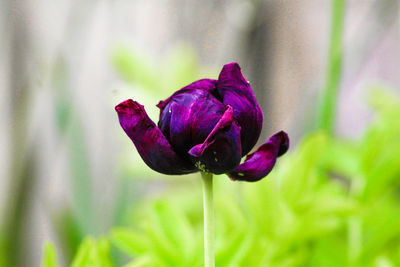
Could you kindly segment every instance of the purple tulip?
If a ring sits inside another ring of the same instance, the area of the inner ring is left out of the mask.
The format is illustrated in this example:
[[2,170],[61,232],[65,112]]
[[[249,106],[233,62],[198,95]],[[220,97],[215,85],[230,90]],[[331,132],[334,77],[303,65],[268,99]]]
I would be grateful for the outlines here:
[[254,152],[246,156],[246,160],[240,165],[241,158],[249,153],[258,140],[261,131],[263,118],[261,110],[256,100],[249,83],[242,75],[240,67],[237,63],[231,63],[224,66],[217,80],[209,79],[203,79],[195,82],[177,91],[171,96],[157,105],[160,109],[160,119],[157,126],[147,115],[142,105],[130,99],[118,104],[116,108],[121,126],[133,142],[142,158],[149,167],[158,172],[166,174],[184,174],[202,171],[218,174],[226,173],[233,180],[256,181],[262,179],[272,170],[277,158],[285,153],[289,146],[289,139],[287,133],[280,131],[272,136]]

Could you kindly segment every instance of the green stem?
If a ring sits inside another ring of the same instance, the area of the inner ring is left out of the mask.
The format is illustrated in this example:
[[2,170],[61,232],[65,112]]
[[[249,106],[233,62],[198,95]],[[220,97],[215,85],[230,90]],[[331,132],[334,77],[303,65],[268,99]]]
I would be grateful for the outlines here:
[[318,116],[318,127],[326,131],[327,133],[332,134],[334,128],[337,97],[340,83],[342,64],[342,46],[343,26],[344,16],[345,0],[332,0],[332,7],[331,28],[329,49],[328,62],[325,84],[320,105],[320,108]]
[[203,183],[203,198],[204,220],[204,267],[215,267],[214,244],[214,216],[213,193],[213,178],[211,173],[201,172]]

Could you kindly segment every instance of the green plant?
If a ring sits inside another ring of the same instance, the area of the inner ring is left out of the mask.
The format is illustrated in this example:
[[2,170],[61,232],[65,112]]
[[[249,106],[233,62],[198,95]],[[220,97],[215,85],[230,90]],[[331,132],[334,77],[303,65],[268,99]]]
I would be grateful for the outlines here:
[[[355,140],[345,140],[319,132],[306,137],[298,147],[287,156],[271,174],[269,178],[255,184],[233,183],[220,176],[215,176],[216,248],[216,266],[388,266],[400,266],[400,207],[399,203],[400,167],[400,131],[400,101],[398,97],[377,87],[368,99],[377,114],[361,139]],[[202,229],[201,188],[199,183],[190,183],[179,187],[172,187],[159,196],[145,200],[127,218],[131,226],[114,228],[109,237],[112,243],[119,251],[130,259],[126,266],[203,266]],[[93,266],[89,262],[103,261],[111,265],[109,243],[104,239],[97,241],[90,239],[82,244],[77,257],[83,260],[80,266]],[[52,250],[47,249],[44,258],[51,258]]]
[[[215,177],[217,234],[216,239],[216,266],[374,266],[385,263],[394,266],[399,265],[400,229],[399,185],[400,163],[397,153],[400,149],[399,123],[398,118],[400,110],[399,100],[388,93],[373,91],[372,106],[376,108],[377,116],[362,138],[354,141],[331,137],[319,132],[308,136],[288,159],[284,159],[268,179],[257,184],[242,184],[226,182],[222,177]],[[132,264],[138,261],[148,261],[144,266],[202,266],[201,256],[202,248],[195,244],[201,243],[201,211],[196,199],[200,198],[200,192],[194,184],[189,194],[175,191],[166,194],[148,204],[131,220],[135,222],[133,228],[114,229],[111,236],[114,244],[133,258]]]
[[[71,267],[113,267],[114,265],[112,262],[110,255],[110,245],[106,238],[101,238],[97,240],[87,236],[79,247],[77,252],[72,262]],[[44,250],[41,267],[57,267],[59,266],[54,246],[50,243],[45,243]]]

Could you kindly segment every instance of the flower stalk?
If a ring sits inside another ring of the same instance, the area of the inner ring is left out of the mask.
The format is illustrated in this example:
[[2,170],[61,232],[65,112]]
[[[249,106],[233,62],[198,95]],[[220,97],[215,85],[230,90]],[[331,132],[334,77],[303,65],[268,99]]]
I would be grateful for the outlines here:
[[203,183],[203,199],[204,221],[204,267],[215,267],[214,241],[214,216],[213,193],[213,178],[212,173],[201,172]]

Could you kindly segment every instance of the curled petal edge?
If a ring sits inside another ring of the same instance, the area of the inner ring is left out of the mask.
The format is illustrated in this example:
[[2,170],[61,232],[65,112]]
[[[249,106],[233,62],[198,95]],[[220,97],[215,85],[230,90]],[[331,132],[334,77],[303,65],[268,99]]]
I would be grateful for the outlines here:
[[260,135],[262,127],[263,115],[260,107],[257,102],[249,82],[245,79],[241,71],[239,64],[235,62],[233,62],[223,66],[217,82],[217,88],[218,92],[221,97],[224,104],[232,106],[235,112],[235,118],[242,130],[241,140],[242,142],[242,155],[246,155],[255,145]]
[[265,177],[273,168],[275,164],[277,157],[285,154],[289,147],[289,136],[283,131],[281,131],[276,133],[268,139],[268,141],[262,145],[253,153],[247,155],[245,162],[241,164],[234,170],[227,175],[232,179],[230,180],[236,180],[247,181],[252,182],[257,181]]
[[164,174],[186,174],[198,171],[191,162],[182,158],[175,152],[170,144],[159,128],[155,124],[148,116],[144,109],[144,107],[137,102],[130,99],[122,102],[115,107],[118,114],[120,124],[125,132],[133,142],[143,160],[151,169]]
[[233,110],[231,106],[227,106],[226,110],[221,118],[215,126],[204,142],[193,147],[188,152],[195,160],[198,168],[202,171],[211,172],[216,174],[220,174],[228,172],[232,170],[238,166],[240,162],[241,156],[240,127],[235,124],[234,119]]

